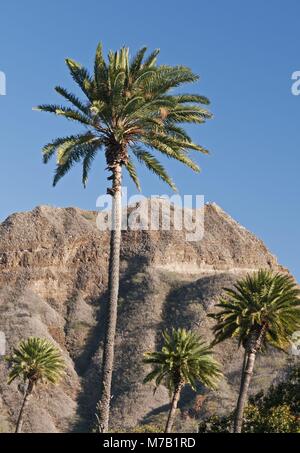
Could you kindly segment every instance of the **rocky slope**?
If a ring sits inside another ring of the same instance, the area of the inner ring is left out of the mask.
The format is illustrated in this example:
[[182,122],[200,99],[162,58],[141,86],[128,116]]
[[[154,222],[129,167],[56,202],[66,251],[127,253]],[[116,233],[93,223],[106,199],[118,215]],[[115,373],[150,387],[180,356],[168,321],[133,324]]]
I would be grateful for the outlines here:
[[[34,432],[84,431],[90,429],[99,395],[99,381],[105,309],[109,244],[109,233],[97,230],[95,213],[72,208],[64,209],[41,206],[30,212],[14,214],[0,225],[0,330],[6,333],[8,351],[22,339],[32,335],[49,338],[61,348],[67,364],[67,375],[58,388],[40,388],[31,402],[31,410],[26,419],[24,430]],[[158,422],[165,416],[168,400],[167,390],[160,388],[153,397],[153,386],[141,384],[146,371],[141,361],[143,353],[156,347],[161,340],[161,330],[173,326],[183,326],[197,330],[209,341],[211,337],[211,322],[205,314],[212,310],[224,286],[229,286],[245,272],[263,267],[280,269],[276,259],[266,248],[263,243],[232,219],[215,204],[205,206],[205,233],[202,241],[192,242],[186,241],[186,231],[123,231],[121,286],[112,407],[112,421],[115,429],[128,429],[145,422]],[[178,430],[193,430],[199,416],[208,413],[225,411],[232,407],[236,398],[241,355],[233,341],[216,348],[216,352],[226,371],[218,393],[202,395],[186,390],[181,401],[181,416],[177,421]],[[17,383],[7,387],[7,366],[0,358],[0,431],[8,431],[12,429],[22,396],[22,386]],[[253,390],[268,386],[284,366],[286,359],[284,355],[272,352],[259,360],[254,379]],[[156,200],[157,205],[164,205],[164,201]]]

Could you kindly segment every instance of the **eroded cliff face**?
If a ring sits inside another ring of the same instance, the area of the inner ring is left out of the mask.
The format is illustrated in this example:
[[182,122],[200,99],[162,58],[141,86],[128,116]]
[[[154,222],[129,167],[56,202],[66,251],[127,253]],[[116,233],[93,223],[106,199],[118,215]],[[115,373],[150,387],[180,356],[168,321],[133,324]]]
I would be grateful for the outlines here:
[[[72,208],[63,209],[41,206],[31,212],[14,214],[0,225],[0,330],[6,333],[8,351],[22,339],[32,335],[49,338],[60,347],[67,363],[67,375],[58,387],[40,388],[32,399],[30,411],[27,415],[24,430],[32,432],[86,431],[90,429],[99,395],[101,354],[103,341],[109,245],[109,233],[99,231],[96,225],[96,213]],[[121,258],[121,277],[118,326],[111,420],[116,429],[133,427],[142,422],[159,420],[164,417],[168,402],[167,390],[160,388],[153,397],[153,386],[141,384],[147,370],[142,363],[143,352],[154,349],[160,342],[162,329],[181,326],[199,331],[207,341],[211,340],[211,321],[207,317],[207,312],[212,310],[224,286],[230,286],[238,277],[258,268],[281,269],[275,258],[266,248],[263,243],[232,219],[215,204],[205,206],[205,233],[202,241],[190,242],[186,240],[186,231],[124,231]],[[198,417],[207,413],[227,411],[235,402],[238,384],[241,355],[233,341],[216,347],[216,353],[226,372],[218,392],[205,394],[204,399],[194,392],[186,391],[181,401],[182,417],[177,420],[177,428],[185,430],[194,429]],[[22,397],[22,386],[17,383],[7,387],[7,365],[0,360],[0,432],[12,429]],[[268,386],[284,366],[286,357],[272,351],[268,356],[259,359],[253,386],[254,390]],[[158,199],[157,204],[166,203]]]

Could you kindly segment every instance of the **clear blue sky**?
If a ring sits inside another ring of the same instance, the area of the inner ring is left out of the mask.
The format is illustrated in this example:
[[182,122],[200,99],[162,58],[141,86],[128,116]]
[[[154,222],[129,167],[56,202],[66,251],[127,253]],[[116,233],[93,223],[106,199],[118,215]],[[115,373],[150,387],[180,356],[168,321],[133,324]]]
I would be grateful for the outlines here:
[[[105,191],[106,182],[101,158],[97,161],[86,190],[82,188],[78,169],[62,181],[54,190],[51,186],[53,166],[42,166],[40,152],[42,146],[54,137],[74,132],[74,125],[60,118],[32,111],[36,104],[60,101],[52,88],[58,83],[71,89],[73,85],[64,62],[64,57],[71,57],[91,67],[97,41],[102,40],[106,50],[117,48],[125,44],[136,50],[145,44],[151,49],[160,47],[160,63],[188,65],[201,76],[200,83],[192,89],[209,96],[215,119],[205,125],[193,129],[195,140],[211,149],[211,156],[198,158],[203,171],[201,175],[193,174],[176,164],[169,164],[169,169],[182,193],[204,194],[207,201],[215,201],[241,223],[258,235],[286,266],[300,279],[299,254],[300,212],[299,208],[300,132],[300,97],[291,96],[291,73],[300,69],[299,34],[300,4],[298,0],[254,0],[250,2],[235,0],[188,0],[176,3],[170,0],[146,2],[133,0],[98,1],[54,0],[50,2],[34,0],[12,0],[1,3],[0,70],[7,74],[7,96],[0,96],[0,187],[1,193],[0,220],[15,211],[28,210],[39,204],[62,206],[73,205],[94,210],[96,197]],[[153,176],[142,171],[144,194],[167,193],[167,189]]]

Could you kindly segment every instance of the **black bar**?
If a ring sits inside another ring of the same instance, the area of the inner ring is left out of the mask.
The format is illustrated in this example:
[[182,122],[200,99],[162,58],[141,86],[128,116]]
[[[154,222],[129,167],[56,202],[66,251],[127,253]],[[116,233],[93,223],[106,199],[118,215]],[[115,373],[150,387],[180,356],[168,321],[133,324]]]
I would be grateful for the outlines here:
[[275,438],[272,434],[243,434],[239,435],[227,434],[138,434],[130,434],[20,434],[0,434],[0,451],[5,453],[9,451],[8,449],[18,447],[24,449],[24,447],[30,446],[31,452],[42,451],[55,447],[62,447],[80,449],[82,453],[91,453],[101,450],[119,450],[129,452],[139,452],[146,449],[155,450],[167,448],[181,450],[193,450],[197,449],[204,453],[208,453],[215,448],[229,448],[241,452],[241,448],[249,448],[257,444],[262,448],[265,446],[269,448],[271,443],[276,442],[276,448],[282,446],[286,451],[288,447],[288,442],[300,440],[296,434],[276,434]]

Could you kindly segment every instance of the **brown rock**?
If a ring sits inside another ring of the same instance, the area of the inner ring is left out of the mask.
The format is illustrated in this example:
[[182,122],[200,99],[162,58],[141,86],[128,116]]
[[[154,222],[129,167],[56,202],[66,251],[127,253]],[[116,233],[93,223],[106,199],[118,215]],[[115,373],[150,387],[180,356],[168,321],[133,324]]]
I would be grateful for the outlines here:
[[[30,411],[27,415],[24,430],[32,432],[82,431],[90,429],[99,395],[99,379],[104,326],[104,311],[106,294],[109,241],[109,232],[100,232],[96,226],[96,213],[73,208],[64,209],[41,206],[30,212],[14,214],[0,225],[0,330],[5,332],[9,351],[22,339],[32,335],[49,338],[60,347],[68,367],[67,376],[58,388],[40,388],[31,402]],[[132,427],[139,423],[161,417],[169,403],[166,389],[160,388],[153,397],[153,386],[141,384],[146,372],[141,360],[144,352],[153,349],[161,340],[161,330],[173,326],[182,326],[199,330],[208,342],[212,337],[207,312],[212,309],[224,286],[231,285],[238,276],[259,268],[282,269],[263,243],[231,218],[215,204],[205,205],[205,232],[203,240],[196,242],[187,242],[186,231],[123,231],[121,286],[111,422],[116,427]],[[226,376],[217,395],[208,394],[201,407],[203,413],[226,411],[235,403],[241,356],[232,341],[215,349],[226,370]],[[7,368],[2,359],[0,365],[0,431],[11,430],[19,408],[22,395],[17,384],[7,387]],[[283,355],[272,352],[267,357],[259,359],[252,389],[268,386],[286,362]],[[181,404],[184,408],[195,407],[196,393],[185,391]],[[156,200],[156,204],[166,206],[164,201]]]

